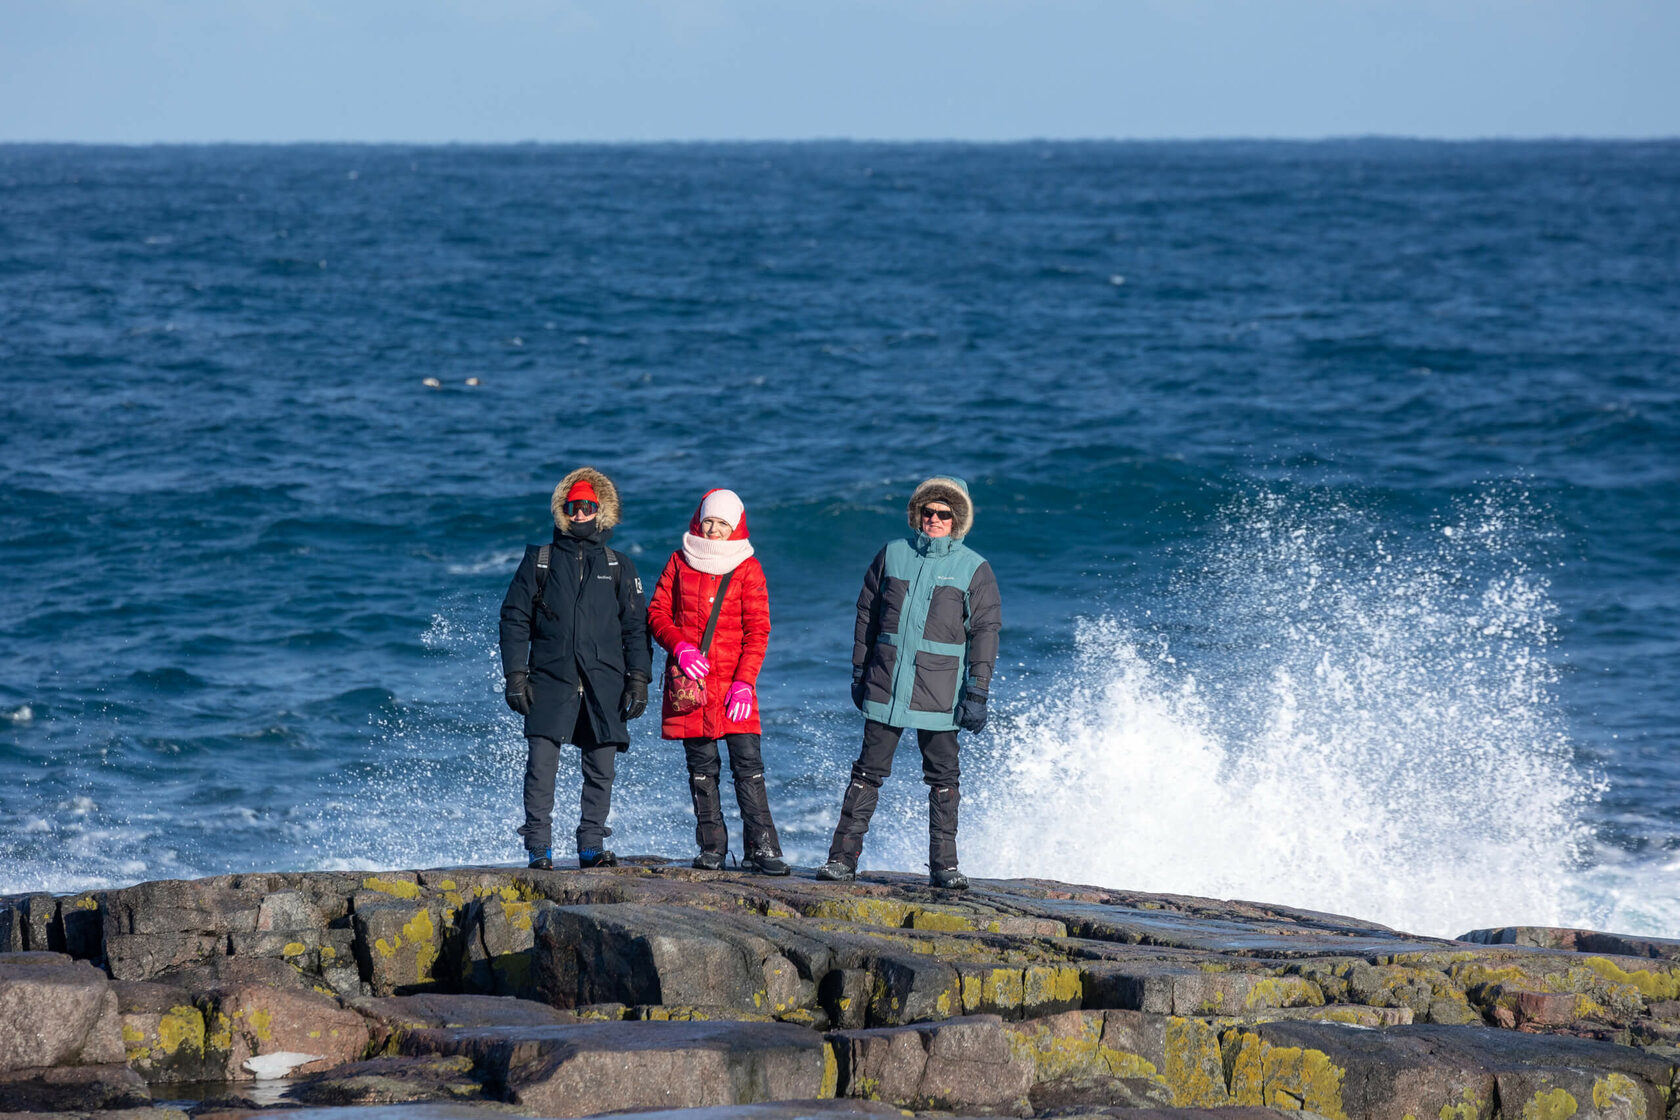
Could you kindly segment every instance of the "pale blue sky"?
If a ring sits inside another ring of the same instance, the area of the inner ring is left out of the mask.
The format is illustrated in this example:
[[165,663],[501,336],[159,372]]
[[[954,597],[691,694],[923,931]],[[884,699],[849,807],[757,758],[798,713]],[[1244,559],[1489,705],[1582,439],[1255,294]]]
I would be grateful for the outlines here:
[[849,138],[916,139],[1311,137],[1375,134],[1454,137],[1680,136],[1680,0],[546,0],[0,0],[0,141],[513,141]]

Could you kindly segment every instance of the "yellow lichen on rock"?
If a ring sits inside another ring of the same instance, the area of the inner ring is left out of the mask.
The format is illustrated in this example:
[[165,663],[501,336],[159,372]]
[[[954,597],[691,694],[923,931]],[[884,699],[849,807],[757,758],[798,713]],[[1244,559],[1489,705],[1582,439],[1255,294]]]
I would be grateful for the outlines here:
[[1029,1007],[1037,1007],[1049,1004],[1076,1004],[1080,1002],[1083,989],[1082,974],[1079,968],[1069,965],[1034,965],[1022,970],[1022,1005]]
[[838,1059],[834,1044],[825,1041],[823,1045],[824,1053],[824,1067],[821,1084],[818,1095],[819,1099],[832,1099],[837,1095],[839,1070]]
[[1644,1091],[1638,1083],[1624,1074],[1611,1073],[1604,1077],[1595,1079],[1592,1092],[1593,1105],[1601,1118],[1613,1116],[1617,1120],[1640,1120],[1647,1115],[1647,1104]]
[[529,902],[520,900],[503,900],[503,909],[509,923],[515,931],[528,932],[533,931],[533,904]]
[[809,916],[813,918],[844,921],[868,925],[903,928],[913,908],[910,904],[889,899],[873,898],[827,898],[812,908]]
[[1583,962],[1584,966],[1605,979],[1620,984],[1631,986],[1647,999],[1672,1000],[1680,997],[1680,978],[1669,972],[1638,970],[1626,971],[1608,958],[1590,957]]
[[1021,969],[993,968],[983,973],[963,972],[960,976],[960,997],[964,1012],[973,1012],[981,1010],[1009,1011],[1021,1007],[1023,995],[1023,975]]
[[1448,975],[1459,988],[1467,992],[1480,987],[1495,984],[1523,984],[1530,979],[1521,968],[1514,966],[1495,968],[1478,959],[1452,965],[1448,970]]
[[1249,1010],[1268,1007],[1278,1008],[1302,1006],[1324,1006],[1325,1000],[1322,991],[1317,984],[1300,976],[1285,975],[1265,978],[1256,981],[1245,996],[1244,1007]]
[[1235,1053],[1229,1073],[1233,1104],[1314,1112],[1331,1120],[1348,1120],[1340,1093],[1346,1071],[1335,1065],[1326,1053],[1314,1049],[1271,1046],[1254,1031],[1242,1031],[1232,1042]]
[[1230,1096],[1221,1073],[1222,1061],[1217,1033],[1210,1026],[1192,1019],[1175,1017],[1168,1020],[1165,1031],[1165,1082],[1172,1091],[1174,1107],[1221,1107],[1230,1103]]
[[420,898],[421,890],[418,884],[400,880],[391,880],[372,875],[363,881],[363,888],[406,900],[414,900]]
[[206,1023],[206,1048],[219,1051],[229,1051],[232,1046],[232,1025],[227,1016],[220,1012],[215,1012],[213,1021]]
[[1477,1120],[1483,1113],[1484,1103],[1474,1091],[1468,1088],[1460,1089],[1459,1099],[1457,1103],[1443,1105],[1438,1114],[1438,1120]]
[[971,916],[957,912],[942,910],[929,907],[912,908],[909,917],[910,928],[937,932],[974,932],[977,925]]
[[431,979],[432,967],[440,953],[435,941],[436,930],[428,910],[422,909],[401,929],[401,937],[416,948],[416,982],[425,982]]
[[1520,1113],[1520,1120],[1568,1120],[1578,1112],[1578,1103],[1570,1093],[1562,1088],[1556,1088],[1551,1090],[1539,1092],[1524,1103]]
[[[1089,1076],[1101,1067],[1110,1066],[1110,1054],[1115,1065],[1123,1065],[1129,1056],[1116,1051],[1103,1052],[1101,1046],[1103,1022],[1101,1013],[1069,1014],[1043,1020],[1032,1020],[1005,1028],[1012,1055],[1032,1061],[1035,1069],[1035,1082],[1041,1082],[1070,1077]],[[1144,1062],[1148,1072],[1129,1075],[1155,1078],[1154,1066]]]

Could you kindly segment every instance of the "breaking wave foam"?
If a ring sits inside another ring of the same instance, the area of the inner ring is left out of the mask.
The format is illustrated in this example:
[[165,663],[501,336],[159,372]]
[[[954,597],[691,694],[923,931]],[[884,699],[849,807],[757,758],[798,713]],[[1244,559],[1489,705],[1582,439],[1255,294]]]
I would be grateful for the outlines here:
[[1254,899],[1350,914],[1412,931],[1446,936],[1503,924],[1672,926],[1672,916],[1614,908],[1603,877],[1594,878],[1587,810],[1601,788],[1577,769],[1552,691],[1552,613],[1546,583],[1517,560],[1524,520],[1490,497],[1434,528],[1431,540],[1395,539],[1343,504],[1323,509],[1271,495],[1239,508],[1144,628],[1108,617],[1079,624],[1073,667],[1035,693],[1057,699],[1011,714],[991,743],[995,755],[964,807],[965,862],[980,875],[1042,876],[1165,892]]

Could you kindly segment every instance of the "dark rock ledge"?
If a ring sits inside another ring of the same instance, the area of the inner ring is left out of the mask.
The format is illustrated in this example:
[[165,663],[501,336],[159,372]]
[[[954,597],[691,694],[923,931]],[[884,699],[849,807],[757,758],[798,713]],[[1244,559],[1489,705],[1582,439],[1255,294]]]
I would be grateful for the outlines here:
[[[680,1110],[694,1118],[895,1115],[902,1109],[972,1115],[1124,1115],[1133,1120],[1193,1120],[1206,1109],[1233,1120],[1298,1110],[1348,1120],[1680,1120],[1680,942],[1531,927],[1476,931],[1455,942],[1416,937],[1348,918],[1280,907],[1025,881],[981,881],[965,896],[933,891],[917,876],[874,875],[849,886],[695,871],[650,860],[612,870],[538,872],[489,868],[377,873],[275,873],[147,883],[119,890],[0,898],[0,1111],[157,1118],[183,1115],[151,1104],[192,1096],[185,1084],[291,1077],[279,1115],[386,1117],[578,1116],[618,1110]],[[236,1083],[195,1115],[244,1116],[252,1104]]]

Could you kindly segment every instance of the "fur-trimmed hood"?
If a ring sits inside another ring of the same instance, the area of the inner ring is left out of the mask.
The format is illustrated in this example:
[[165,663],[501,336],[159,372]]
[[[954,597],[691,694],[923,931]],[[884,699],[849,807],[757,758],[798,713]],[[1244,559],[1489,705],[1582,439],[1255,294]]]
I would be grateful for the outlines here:
[[935,500],[943,501],[950,505],[955,515],[950,538],[960,540],[968,534],[974,524],[975,510],[965,480],[954,476],[935,476],[924,481],[917,486],[910,498],[907,507],[907,517],[911,531],[920,533],[921,529],[918,509],[928,501]]
[[563,533],[569,530],[571,519],[565,515],[562,508],[568,491],[574,483],[581,479],[587,480],[595,489],[600,507],[596,521],[603,531],[613,529],[621,520],[621,503],[616,486],[605,474],[591,467],[585,466],[576,469],[567,474],[556,487],[551,498],[551,508],[556,528]]

